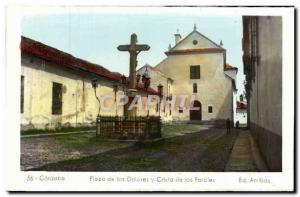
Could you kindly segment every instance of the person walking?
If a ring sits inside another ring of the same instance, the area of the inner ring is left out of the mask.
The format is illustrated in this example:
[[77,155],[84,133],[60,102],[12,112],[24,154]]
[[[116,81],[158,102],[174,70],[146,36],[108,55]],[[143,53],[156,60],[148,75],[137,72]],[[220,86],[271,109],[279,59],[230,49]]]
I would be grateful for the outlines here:
[[230,132],[230,120],[231,119],[227,118],[226,123],[227,134],[231,133]]

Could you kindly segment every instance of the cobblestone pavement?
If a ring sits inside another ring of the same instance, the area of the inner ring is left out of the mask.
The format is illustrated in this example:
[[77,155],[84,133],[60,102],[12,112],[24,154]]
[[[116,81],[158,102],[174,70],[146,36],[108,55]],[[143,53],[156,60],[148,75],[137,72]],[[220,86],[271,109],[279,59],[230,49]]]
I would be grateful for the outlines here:
[[118,172],[126,171],[133,172],[137,171],[144,172],[146,171],[151,172],[155,171],[164,172],[195,172],[204,171],[223,172],[226,165],[231,151],[236,139],[238,132],[234,130],[228,134],[226,133],[226,129],[214,129],[203,130],[199,132],[187,133],[184,135],[176,136],[152,142],[135,143],[135,145],[129,147],[116,149],[98,154],[95,154],[87,157],[51,163],[31,170],[38,171],[120,171]]
[[266,166],[263,160],[260,155],[258,148],[253,139],[249,130],[244,130],[239,132],[239,134],[234,145],[227,164],[225,170],[226,171],[246,171],[250,172],[259,171],[268,171]]
[[[48,136],[46,137],[35,137],[21,138],[21,170],[28,170],[32,168],[36,168],[43,165],[64,160],[78,158],[101,153],[109,150],[121,148],[130,146],[134,143],[130,142],[119,142],[99,143],[95,143],[91,146],[81,147],[83,146],[69,146],[70,144],[66,144],[57,137],[53,136]],[[95,133],[87,133],[83,134],[73,134],[62,136],[71,142],[73,137],[74,140],[83,138],[84,139],[91,139],[95,137]]]

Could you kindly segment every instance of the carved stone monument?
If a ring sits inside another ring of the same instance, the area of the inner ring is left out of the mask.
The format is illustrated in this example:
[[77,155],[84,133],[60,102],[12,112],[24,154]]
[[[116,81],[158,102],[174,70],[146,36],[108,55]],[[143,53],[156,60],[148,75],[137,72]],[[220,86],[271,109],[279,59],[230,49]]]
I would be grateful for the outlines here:
[[136,95],[137,92],[136,87],[136,75],[137,59],[137,55],[142,51],[146,51],[150,49],[150,46],[145,44],[137,44],[137,36],[134,32],[131,36],[130,44],[128,45],[120,45],[118,46],[118,50],[123,51],[128,51],[130,55],[130,60],[129,79],[129,88],[127,93],[128,99],[129,100],[128,104],[125,108],[125,110],[124,114],[127,116],[132,117],[136,116],[136,108],[132,108],[131,110],[128,110],[128,108]]

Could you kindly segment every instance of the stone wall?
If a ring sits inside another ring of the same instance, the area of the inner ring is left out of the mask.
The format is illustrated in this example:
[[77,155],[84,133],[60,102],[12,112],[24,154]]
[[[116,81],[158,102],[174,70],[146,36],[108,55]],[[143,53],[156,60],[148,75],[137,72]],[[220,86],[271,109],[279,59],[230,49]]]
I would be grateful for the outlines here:
[[271,171],[282,171],[282,21],[281,17],[265,17],[258,17],[258,26],[257,30],[258,38],[258,54],[260,58],[254,69],[255,74],[251,85],[249,105],[250,119],[250,128]]

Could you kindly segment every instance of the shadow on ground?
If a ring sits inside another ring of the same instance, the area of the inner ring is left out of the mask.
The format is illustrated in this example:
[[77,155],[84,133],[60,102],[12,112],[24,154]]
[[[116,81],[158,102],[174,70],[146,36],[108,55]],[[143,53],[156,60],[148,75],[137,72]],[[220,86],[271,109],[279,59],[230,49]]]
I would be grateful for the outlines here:
[[159,141],[146,144],[138,143],[130,147],[122,148],[78,159],[72,159],[54,163],[48,164],[38,168],[30,169],[30,171],[161,171],[183,171],[187,172],[196,171],[212,171],[217,172],[224,171],[225,167],[238,132],[234,130],[229,134],[225,134],[225,129],[215,129],[203,130],[203,131],[166,139]]

